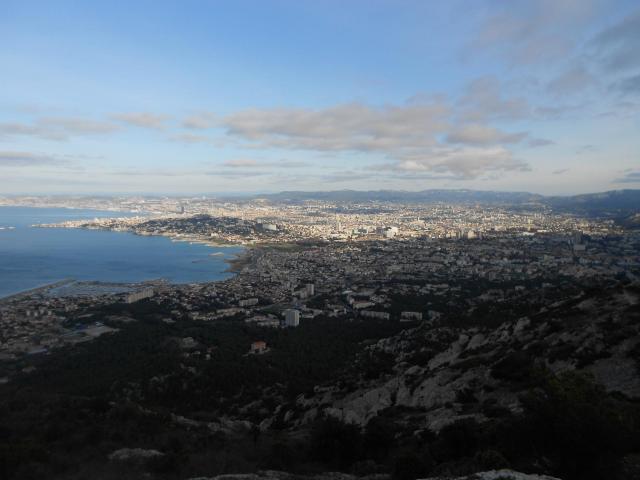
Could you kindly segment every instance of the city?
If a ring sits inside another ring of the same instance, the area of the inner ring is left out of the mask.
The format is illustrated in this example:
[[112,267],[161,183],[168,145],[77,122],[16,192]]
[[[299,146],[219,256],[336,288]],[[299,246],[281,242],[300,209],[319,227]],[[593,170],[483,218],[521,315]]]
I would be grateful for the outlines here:
[[[392,299],[399,296],[450,295],[449,303],[469,296],[468,292],[454,293],[449,284],[483,282],[514,285],[508,292],[498,290],[501,300],[534,285],[555,288],[558,280],[601,283],[624,277],[636,283],[640,259],[638,230],[627,231],[613,222],[542,211],[511,212],[500,207],[427,206],[417,207],[403,204],[343,205],[338,215],[334,203],[283,207],[260,204],[231,205],[208,205],[209,214],[156,214],[151,217],[112,218],[67,222],[39,227],[103,229],[132,232],[139,235],[163,235],[181,241],[221,244],[243,244],[250,248],[228,262],[237,275],[229,280],[208,285],[176,286],[160,283],[152,294],[153,302],[173,304],[171,309],[198,321],[230,317],[262,325],[280,326],[279,318],[290,306],[306,318],[354,314],[362,317],[403,318],[412,312],[400,312]],[[52,347],[89,339],[111,330],[101,324],[80,332],[65,327],[74,321],[66,316],[89,306],[121,302],[141,287],[123,285],[110,295],[96,288],[94,293],[80,282],[76,287],[81,294],[70,304],[66,295],[75,289],[56,284],[38,293],[4,299],[2,309],[3,355],[39,352]],[[414,315],[418,320],[442,314],[427,303]],[[201,300],[207,299],[204,312],[197,307]],[[212,308],[211,299],[219,308]]]
[[321,0],[138,0],[132,1],[0,0],[0,480],[640,480],[640,25],[639,0]]
[[[158,370],[150,381],[135,380],[136,398],[116,396],[144,407],[148,415],[157,408],[170,408],[166,390],[175,381],[181,382],[195,404],[208,398],[211,387],[198,387],[215,366],[256,355],[274,361],[293,347],[277,331],[299,330],[302,337],[315,331],[315,341],[324,346],[323,329],[357,331],[380,339],[359,352],[355,366],[329,378],[315,373],[304,381],[280,371],[281,382],[244,386],[250,375],[237,386],[215,387],[232,395],[228,403],[216,402],[209,407],[215,419],[203,421],[197,409],[181,407],[174,428],[196,428],[221,432],[233,438],[259,434],[266,445],[275,441],[274,432],[285,430],[295,438],[326,417],[364,428],[387,408],[411,407],[411,413],[392,414],[396,425],[406,422],[439,435],[461,422],[493,423],[496,417],[522,412],[522,397],[531,384],[534,373],[511,373],[513,369],[544,368],[554,372],[587,371],[607,390],[632,399],[640,394],[640,383],[636,365],[640,339],[636,318],[640,292],[640,230],[627,228],[607,216],[594,218],[555,212],[544,207],[513,208],[485,205],[340,204],[316,201],[299,205],[273,205],[264,202],[212,203],[194,213],[161,211],[142,216],[106,218],[39,225],[33,228],[103,229],[169,237],[173,240],[218,245],[242,244],[246,250],[227,261],[233,277],[218,282],[180,285],[160,280],[137,284],[113,284],[67,280],[0,300],[0,384],[32,382],[49,368],[41,359],[102,341],[107,345],[122,335],[135,337],[131,329],[163,325],[172,332],[165,340],[180,361]],[[132,451],[114,450],[110,458],[145,456],[166,458],[156,449]],[[620,315],[624,308],[630,313],[614,331],[606,327],[612,315]],[[545,350],[521,360],[517,351]],[[577,324],[556,323],[566,315],[575,316]],[[156,408],[148,402],[165,390]],[[248,392],[260,387],[259,400]],[[422,383],[417,392],[408,386]]]

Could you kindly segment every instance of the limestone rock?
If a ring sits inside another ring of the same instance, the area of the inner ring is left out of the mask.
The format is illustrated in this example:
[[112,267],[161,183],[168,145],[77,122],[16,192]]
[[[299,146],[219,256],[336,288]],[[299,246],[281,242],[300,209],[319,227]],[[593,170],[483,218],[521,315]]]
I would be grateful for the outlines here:
[[504,469],[502,470],[495,470],[473,474],[468,476],[451,478],[453,477],[431,477],[424,480],[561,480],[557,478],[544,475],[526,474],[510,470]]
[[139,462],[163,456],[164,454],[158,450],[137,448],[122,448],[113,452],[108,456],[109,460],[119,462]]

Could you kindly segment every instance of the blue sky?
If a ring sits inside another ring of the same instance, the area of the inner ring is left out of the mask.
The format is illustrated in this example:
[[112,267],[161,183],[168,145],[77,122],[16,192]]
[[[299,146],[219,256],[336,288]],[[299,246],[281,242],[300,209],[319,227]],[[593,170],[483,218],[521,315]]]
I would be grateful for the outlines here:
[[640,187],[640,7],[636,1],[567,0],[438,2],[390,0],[190,1],[130,1],[88,2],[0,0],[0,193],[182,193],[265,192],[286,190],[471,188],[565,194]]

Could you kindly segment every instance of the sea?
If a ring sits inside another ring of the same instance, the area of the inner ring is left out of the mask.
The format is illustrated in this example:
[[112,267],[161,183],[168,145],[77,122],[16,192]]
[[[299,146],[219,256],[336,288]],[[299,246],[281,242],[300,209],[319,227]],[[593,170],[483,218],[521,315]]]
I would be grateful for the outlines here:
[[0,298],[9,295],[66,279],[120,283],[133,283],[151,280],[164,279],[172,283],[193,283],[220,280],[230,277],[226,261],[242,252],[243,247],[213,247],[185,242],[175,242],[164,236],[139,236],[131,233],[96,230],[32,227],[37,224],[106,217],[122,217],[130,214],[119,212],[79,209],[14,207],[0,207]]

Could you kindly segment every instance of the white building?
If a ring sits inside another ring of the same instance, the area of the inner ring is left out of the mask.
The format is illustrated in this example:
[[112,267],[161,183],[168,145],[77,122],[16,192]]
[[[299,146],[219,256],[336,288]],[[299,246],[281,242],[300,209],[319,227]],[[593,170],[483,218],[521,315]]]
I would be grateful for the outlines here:
[[405,311],[401,312],[401,321],[411,321],[415,320],[420,321],[422,320],[423,316],[421,312],[408,311]]
[[299,326],[300,318],[300,311],[293,309],[284,310],[285,324],[286,327],[295,327]]
[[360,312],[360,316],[367,318],[372,318],[376,319],[389,320],[391,315],[387,312],[377,311],[364,310]]
[[125,297],[125,302],[129,304],[134,303],[143,299],[150,298],[154,296],[154,292],[153,288],[146,288],[142,290],[137,292],[135,292],[130,294]]
[[367,308],[375,305],[375,303],[367,301],[358,301],[356,302],[352,302],[352,308],[355,310],[359,310]]
[[239,301],[238,306],[243,307],[253,306],[257,305],[259,301],[258,298],[247,298],[249,299],[244,299]]
[[396,236],[399,232],[399,231],[398,227],[386,227],[382,229],[382,235],[386,238],[392,238]]

